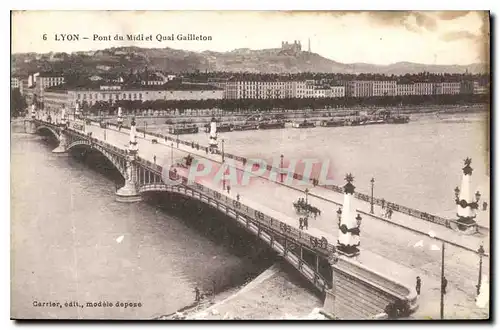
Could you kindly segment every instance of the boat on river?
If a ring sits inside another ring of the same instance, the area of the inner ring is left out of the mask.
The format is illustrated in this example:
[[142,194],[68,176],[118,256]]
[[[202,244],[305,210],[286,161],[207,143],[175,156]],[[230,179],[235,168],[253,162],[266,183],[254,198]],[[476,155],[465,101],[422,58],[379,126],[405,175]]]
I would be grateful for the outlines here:
[[292,127],[297,128],[311,128],[316,126],[317,125],[313,122],[305,120],[301,121],[296,121],[292,123]]
[[328,120],[324,120],[320,121],[320,126],[325,127],[336,127],[345,126],[345,120],[343,119],[338,119],[332,118]]
[[[225,123],[217,123],[217,127],[216,129],[217,133],[228,132],[232,131],[234,125],[233,124]],[[206,124],[204,125],[205,129],[205,132],[208,133],[210,132],[210,124]]]
[[194,134],[199,132],[199,128],[194,124],[189,124],[191,125],[177,125],[169,127],[169,134],[177,135],[186,134]]
[[237,131],[252,130],[257,130],[259,127],[259,125],[254,123],[245,123],[241,124],[235,124],[233,127],[233,131]]

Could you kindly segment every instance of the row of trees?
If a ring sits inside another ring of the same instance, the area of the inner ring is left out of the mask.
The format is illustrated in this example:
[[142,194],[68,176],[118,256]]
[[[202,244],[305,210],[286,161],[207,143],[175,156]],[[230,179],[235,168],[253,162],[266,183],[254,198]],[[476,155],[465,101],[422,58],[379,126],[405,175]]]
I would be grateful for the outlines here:
[[415,105],[453,105],[483,103],[489,103],[489,95],[471,94],[467,95],[461,94],[456,95],[421,95],[399,96],[366,97],[360,98],[324,98],[314,99],[310,98],[270,99],[234,99],[206,100],[158,100],[152,101],[130,100],[119,100],[112,103],[108,101],[98,101],[91,106],[85,101],[81,103],[82,108],[96,114],[100,111],[104,111],[121,107],[125,110],[144,109],[160,110],[175,109],[183,110],[186,109],[222,109],[226,111],[286,109],[313,109],[338,108],[368,106],[377,106],[381,107],[388,106]]
[[485,85],[489,80],[489,75],[485,74],[470,74],[466,73],[456,74],[452,74],[444,73],[438,74],[427,72],[423,72],[416,74],[394,75],[362,73],[358,74],[333,73],[304,72],[292,74],[270,74],[239,72],[192,72],[190,73],[183,73],[182,76],[193,81],[206,81],[209,79],[233,79],[238,80],[261,81],[294,80],[315,80],[338,81],[363,80],[393,80],[407,82],[458,82],[467,80],[482,81]]

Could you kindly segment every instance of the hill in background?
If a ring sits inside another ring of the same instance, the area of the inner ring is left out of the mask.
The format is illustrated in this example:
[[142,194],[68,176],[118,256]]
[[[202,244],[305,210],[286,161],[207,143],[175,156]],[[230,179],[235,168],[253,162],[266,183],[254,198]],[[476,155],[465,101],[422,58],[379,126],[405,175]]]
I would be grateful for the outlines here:
[[347,64],[328,59],[317,54],[304,51],[293,54],[287,54],[278,49],[265,49],[261,50],[237,49],[227,52],[216,52],[212,51],[196,52],[167,48],[118,47],[95,51],[85,51],[70,53],[52,53],[40,54],[34,53],[12,54],[12,65],[13,73],[19,75],[26,75],[30,72],[50,70],[80,73],[97,74],[104,72],[128,72],[132,69],[137,70],[149,69],[175,73],[198,71],[220,71],[239,72],[244,71],[256,73],[286,73],[311,72],[340,73],[374,73],[392,75],[410,74],[422,72],[439,73],[465,73],[466,69],[471,74],[488,72],[488,67],[484,64],[478,63],[467,65],[431,65],[407,62],[400,62],[388,65],[377,65],[365,63],[357,63]]

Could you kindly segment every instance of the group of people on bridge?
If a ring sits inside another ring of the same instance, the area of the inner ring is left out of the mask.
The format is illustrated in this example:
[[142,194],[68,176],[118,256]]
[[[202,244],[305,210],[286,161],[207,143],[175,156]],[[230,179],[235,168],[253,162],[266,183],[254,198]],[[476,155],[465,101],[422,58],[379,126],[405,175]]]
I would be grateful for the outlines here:
[[388,219],[391,219],[393,212],[394,212],[392,208],[388,206],[386,208],[386,204],[384,199],[382,199],[381,204],[381,216]]
[[305,212],[308,216],[311,212],[313,214],[316,219],[317,215],[321,215],[321,211],[318,208],[311,205],[303,198],[299,198],[293,205],[297,213]]

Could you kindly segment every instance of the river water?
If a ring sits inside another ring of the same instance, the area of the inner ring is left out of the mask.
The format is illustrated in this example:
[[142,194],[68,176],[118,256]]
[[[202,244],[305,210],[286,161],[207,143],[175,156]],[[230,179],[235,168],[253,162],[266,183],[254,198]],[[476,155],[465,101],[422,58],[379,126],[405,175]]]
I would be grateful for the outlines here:
[[[378,125],[351,127],[320,127],[304,129],[289,128],[274,130],[238,131],[219,134],[219,141],[225,139],[224,148],[226,152],[249,158],[263,159],[270,163],[282,154],[285,160],[316,159],[320,161],[329,161],[329,175],[337,185],[343,185],[345,173],[352,173],[355,178],[354,184],[358,191],[370,194],[371,187],[370,179],[375,178],[374,191],[375,197],[383,198],[390,201],[427,212],[451,218],[455,215],[454,188],[460,185],[462,173],[463,161],[466,157],[472,158],[473,176],[472,189],[480,191],[489,204],[488,145],[486,130],[489,124],[486,112],[467,114],[412,115],[411,123],[398,125]],[[204,145],[208,145],[208,134],[203,132],[198,134],[180,135],[181,139]],[[157,126],[156,131],[166,133],[165,128]]]
[[[149,318],[170,313],[193,302],[195,286],[206,292],[212,290],[221,291],[241,284],[273,263],[275,257],[234,227],[221,216],[199,205],[155,194],[148,203],[123,204],[115,201],[116,174],[79,157],[51,154],[54,144],[39,136],[13,131],[12,135],[11,152],[12,202],[11,239],[12,249],[11,316],[23,318],[113,318],[120,319]],[[397,203],[447,216],[454,212],[453,188],[459,184],[464,157],[472,157],[474,170],[473,186],[482,191],[489,191],[486,161],[487,142],[483,133],[488,124],[485,112],[462,116],[420,116],[407,125],[382,125],[359,127],[292,129],[222,133],[227,151],[242,156],[269,159],[279,153],[291,158],[312,157],[330,159],[335,179],[340,185],[345,172],[353,172],[359,192],[368,192],[371,176],[375,177],[375,195]],[[141,303],[141,307],[130,308],[110,307],[33,307],[35,302],[108,302]],[[182,137],[206,145],[206,133]],[[220,232],[212,229],[218,226],[230,229]]]

